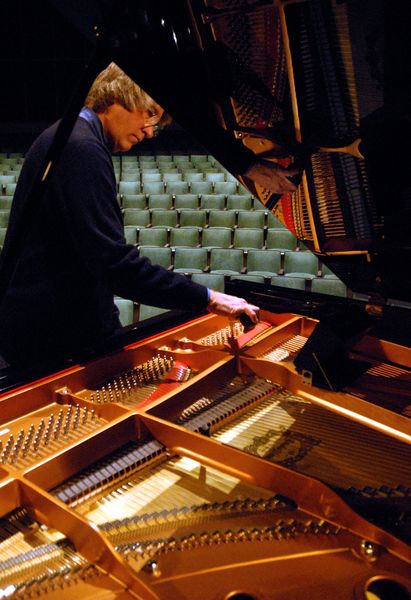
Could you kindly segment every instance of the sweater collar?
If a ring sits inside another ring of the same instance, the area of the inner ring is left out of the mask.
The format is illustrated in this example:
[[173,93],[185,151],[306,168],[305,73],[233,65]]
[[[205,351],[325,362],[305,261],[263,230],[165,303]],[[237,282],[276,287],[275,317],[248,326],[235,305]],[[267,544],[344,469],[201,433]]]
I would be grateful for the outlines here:
[[84,119],[90,124],[92,129],[95,134],[106,146],[110,151],[110,147],[108,139],[105,133],[101,122],[96,112],[91,109],[87,107],[83,107],[79,114],[79,117]]

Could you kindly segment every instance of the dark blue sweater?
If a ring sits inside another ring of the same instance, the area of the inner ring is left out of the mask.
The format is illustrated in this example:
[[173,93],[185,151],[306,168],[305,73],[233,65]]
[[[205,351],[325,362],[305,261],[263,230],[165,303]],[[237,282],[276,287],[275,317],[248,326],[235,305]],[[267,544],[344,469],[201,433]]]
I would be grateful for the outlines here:
[[[93,113],[89,119],[79,118],[67,143],[33,221],[12,281],[0,310],[0,353],[13,364],[25,365],[31,361],[58,355],[69,357],[80,348],[100,341],[114,332],[120,325],[113,297],[117,295],[143,303],[161,307],[203,311],[208,301],[208,289],[152,263],[124,240],[122,215],[116,196],[116,185],[110,150],[106,142],[99,119]],[[16,190],[10,217],[8,235],[18,235],[18,210],[25,201],[57,128],[55,124],[42,133],[33,145],[26,156]]]

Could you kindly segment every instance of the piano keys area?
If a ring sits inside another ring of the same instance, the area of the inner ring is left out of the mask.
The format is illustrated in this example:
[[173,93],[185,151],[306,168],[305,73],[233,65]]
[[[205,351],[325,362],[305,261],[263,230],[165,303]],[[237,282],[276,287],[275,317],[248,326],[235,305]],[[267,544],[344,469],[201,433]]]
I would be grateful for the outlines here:
[[254,330],[244,331],[243,324],[210,314],[83,365],[79,365],[3,395],[0,440],[0,598],[181,600],[199,598],[206,600],[403,600],[411,597],[411,569],[411,399],[398,388],[411,382],[411,351],[386,342],[368,345],[365,337],[353,351],[353,358],[369,363],[369,368],[347,390],[333,391],[313,387],[297,373],[292,361],[317,323],[313,320],[290,314],[262,313],[262,321]]

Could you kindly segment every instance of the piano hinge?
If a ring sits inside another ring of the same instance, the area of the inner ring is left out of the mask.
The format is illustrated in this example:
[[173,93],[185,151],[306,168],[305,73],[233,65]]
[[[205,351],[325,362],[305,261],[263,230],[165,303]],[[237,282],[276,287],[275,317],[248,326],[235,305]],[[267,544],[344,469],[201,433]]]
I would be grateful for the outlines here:
[[310,386],[312,386],[313,375],[311,371],[305,369],[301,372],[302,382],[304,384]]

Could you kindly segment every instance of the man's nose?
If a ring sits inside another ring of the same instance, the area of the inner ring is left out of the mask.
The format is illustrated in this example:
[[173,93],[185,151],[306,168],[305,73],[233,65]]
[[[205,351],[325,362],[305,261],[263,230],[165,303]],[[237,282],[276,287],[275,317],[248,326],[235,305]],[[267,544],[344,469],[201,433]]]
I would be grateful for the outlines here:
[[154,136],[154,126],[150,125],[142,127],[142,130],[146,138],[153,138]]

